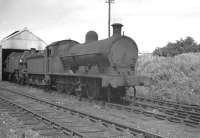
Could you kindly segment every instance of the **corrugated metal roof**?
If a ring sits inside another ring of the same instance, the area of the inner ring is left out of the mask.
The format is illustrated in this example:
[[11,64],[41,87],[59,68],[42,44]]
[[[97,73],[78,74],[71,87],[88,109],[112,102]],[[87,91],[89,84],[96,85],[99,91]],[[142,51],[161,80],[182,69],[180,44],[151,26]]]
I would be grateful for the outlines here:
[[23,28],[20,32],[19,30],[12,33],[1,40],[1,42],[3,42],[14,37],[15,36],[16,36],[26,31],[30,33],[34,36],[39,40],[41,41],[46,45],[47,45],[43,40],[34,34],[30,31],[29,31],[27,27]]
[[12,33],[6,37],[5,38],[5,39],[10,37],[18,33],[19,32],[21,31],[16,31]]

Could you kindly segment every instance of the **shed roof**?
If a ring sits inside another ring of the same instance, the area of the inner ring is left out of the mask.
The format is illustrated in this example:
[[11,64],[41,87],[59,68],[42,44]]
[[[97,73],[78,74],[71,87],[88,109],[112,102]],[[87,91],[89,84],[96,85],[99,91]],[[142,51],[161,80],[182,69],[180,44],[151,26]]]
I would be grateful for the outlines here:
[[2,39],[1,42],[3,42],[12,38],[24,32],[29,32],[30,33],[39,40],[41,41],[46,45],[47,45],[43,40],[34,34],[29,30],[28,29],[26,26],[25,28],[24,28],[21,30],[14,31],[14,32],[7,36]]

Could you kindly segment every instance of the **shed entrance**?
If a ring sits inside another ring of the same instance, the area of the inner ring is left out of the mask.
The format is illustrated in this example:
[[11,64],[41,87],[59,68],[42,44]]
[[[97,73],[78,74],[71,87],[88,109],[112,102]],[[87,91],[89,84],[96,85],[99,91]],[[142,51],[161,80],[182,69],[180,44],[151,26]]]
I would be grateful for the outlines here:
[[5,73],[5,68],[6,66],[5,61],[9,54],[11,54],[13,52],[23,52],[28,50],[22,49],[4,49],[0,48],[0,80],[6,81],[8,78],[6,71]]

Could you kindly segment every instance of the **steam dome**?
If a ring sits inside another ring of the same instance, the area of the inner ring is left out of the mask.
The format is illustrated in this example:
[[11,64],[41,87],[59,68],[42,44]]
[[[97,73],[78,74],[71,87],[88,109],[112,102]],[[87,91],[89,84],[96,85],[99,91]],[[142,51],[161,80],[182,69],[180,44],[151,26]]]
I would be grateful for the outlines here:
[[89,43],[95,41],[99,40],[98,39],[98,34],[94,31],[91,31],[87,32],[85,40],[85,43]]

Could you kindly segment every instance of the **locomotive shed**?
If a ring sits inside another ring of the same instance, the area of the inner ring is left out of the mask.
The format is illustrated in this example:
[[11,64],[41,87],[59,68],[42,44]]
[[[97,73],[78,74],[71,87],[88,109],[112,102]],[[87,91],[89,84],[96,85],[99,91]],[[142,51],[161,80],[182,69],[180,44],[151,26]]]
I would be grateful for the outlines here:
[[[17,31],[15,31],[9,35],[3,38],[0,43],[0,80],[7,80],[8,75],[7,77],[6,73],[7,74],[5,70],[6,67],[5,62],[6,58],[13,52],[19,53],[23,53],[23,52],[31,49],[32,48],[39,50],[46,46],[46,43],[41,39],[30,31],[26,27],[21,30]],[[14,64],[13,67],[14,69]]]

